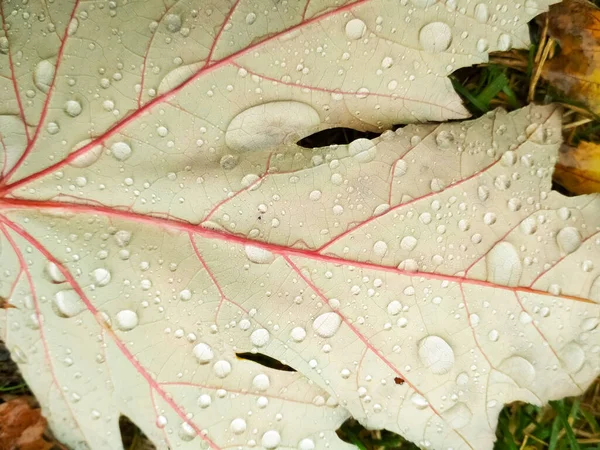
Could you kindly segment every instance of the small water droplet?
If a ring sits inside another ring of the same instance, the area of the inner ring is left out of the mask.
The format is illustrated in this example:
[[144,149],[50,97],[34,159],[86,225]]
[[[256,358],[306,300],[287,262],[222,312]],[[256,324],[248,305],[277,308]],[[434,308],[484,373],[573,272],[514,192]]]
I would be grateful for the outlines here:
[[241,434],[245,432],[247,427],[246,421],[244,419],[240,418],[236,418],[231,422],[230,427],[231,431],[235,434]]
[[506,51],[510,49],[512,44],[512,40],[510,35],[504,33],[499,36],[498,41],[498,49],[501,51]]
[[384,257],[388,250],[388,246],[386,242],[382,241],[377,241],[373,246],[373,251],[375,255],[380,257]]
[[509,242],[503,241],[494,246],[486,256],[487,280],[493,283],[506,286],[517,286],[521,278],[523,268],[521,260],[515,247]]
[[274,261],[275,255],[268,250],[250,245],[246,245],[244,249],[247,257],[251,262],[258,264],[268,264]]
[[304,340],[306,336],[306,331],[304,328],[300,327],[296,327],[291,330],[290,335],[293,340],[297,342],[300,342]]
[[260,391],[265,391],[269,389],[270,385],[270,381],[269,377],[265,374],[257,374],[253,379],[252,384],[254,388]]
[[176,14],[169,14],[165,17],[164,22],[168,31],[172,33],[174,33],[180,31],[182,24],[182,20],[180,16]]
[[348,148],[349,154],[355,158],[358,162],[362,163],[366,163],[372,161],[375,157],[377,152],[377,148],[373,141],[367,139],[362,138],[354,140],[350,143]]
[[109,271],[107,269],[103,268],[97,268],[92,272],[92,276],[94,280],[96,285],[101,287],[105,286],[110,283],[111,279],[111,275]]
[[482,3],[480,3],[476,5],[475,10],[475,17],[478,22],[482,23],[486,23],[489,17],[489,13],[487,4]]
[[577,343],[572,341],[568,343],[561,349],[559,353],[559,357],[563,365],[569,373],[576,373],[580,371],[585,361],[585,353],[581,346]]
[[34,73],[34,83],[37,88],[44,93],[48,93],[52,84],[54,78],[55,70],[55,66],[51,61],[47,60],[42,60],[36,65]]
[[222,360],[218,360],[213,366],[213,370],[216,376],[220,378],[224,378],[228,376],[231,372],[232,368],[230,363],[228,361]]
[[429,403],[426,398],[419,394],[420,393],[414,392],[411,397],[411,401],[416,408],[419,409],[424,409],[429,406]]
[[81,300],[78,294],[74,290],[71,289],[67,290],[62,290],[57,292],[54,297],[54,302],[55,311],[59,316],[67,318],[75,316],[85,310],[85,304]]

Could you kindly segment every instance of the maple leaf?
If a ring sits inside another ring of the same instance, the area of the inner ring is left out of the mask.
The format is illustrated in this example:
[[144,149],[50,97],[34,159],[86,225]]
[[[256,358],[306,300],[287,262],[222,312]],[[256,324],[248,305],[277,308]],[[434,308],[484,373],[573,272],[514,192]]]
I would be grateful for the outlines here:
[[197,7],[184,2],[2,4],[4,39],[0,39],[6,112],[0,121],[3,152],[0,191],[1,294],[13,307],[0,310],[2,337],[44,409],[56,437],[73,448],[120,449],[119,415],[130,417],[159,448],[235,447],[350,449],[334,432],[351,415],[370,428],[386,428],[434,449],[490,449],[501,406],[516,399],[537,403],[582,392],[599,371],[598,332],[600,289],[600,197],[586,196],[569,199],[549,190],[560,139],[560,113],[554,106],[526,108],[510,114],[499,110],[472,122],[407,126],[374,139],[310,150],[296,145],[301,138],[336,125],[379,131],[395,123],[465,117],[465,112],[446,77],[453,69],[485,60],[489,51],[527,43],[527,22],[538,9],[415,0],[409,4],[382,1],[281,3],[218,2]]

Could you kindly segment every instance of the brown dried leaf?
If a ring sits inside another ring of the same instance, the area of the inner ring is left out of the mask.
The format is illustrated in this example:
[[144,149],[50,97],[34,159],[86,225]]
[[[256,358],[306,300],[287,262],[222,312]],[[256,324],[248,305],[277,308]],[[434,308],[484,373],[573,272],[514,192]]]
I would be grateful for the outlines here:
[[45,439],[45,433],[47,425],[46,419],[41,414],[41,410],[30,406],[25,398],[19,397],[0,405],[0,450],[50,450],[54,445]]
[[548,33],[553,39],[559,43],[561,50],[557,56],[547,61],[543,68],[542,77],[571,98],[585,103],[596,113],[600,113],[600,9],[588,1],[582,0],[567,0],[551,7],[548,16],[549,20]]
[[576,194],[587,194],[596,192],[600,192],[600,145],[593,143],[582,141],[576,147],[568,146],[564,146],[559,153],[559,160],[556,166],[553,179],[569,191]]

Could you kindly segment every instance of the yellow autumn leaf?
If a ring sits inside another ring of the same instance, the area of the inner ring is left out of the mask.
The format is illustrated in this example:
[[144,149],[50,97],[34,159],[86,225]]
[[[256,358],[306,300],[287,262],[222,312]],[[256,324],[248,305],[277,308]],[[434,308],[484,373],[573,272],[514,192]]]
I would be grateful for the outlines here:
[[569,191],[576,194],[586,194],[596,192],[600,192],[600,145],[594,143],[582,141],[577,147],[564,146],[559,154],[559,160],[555,168],[554,177],[554,181],[564,187]]

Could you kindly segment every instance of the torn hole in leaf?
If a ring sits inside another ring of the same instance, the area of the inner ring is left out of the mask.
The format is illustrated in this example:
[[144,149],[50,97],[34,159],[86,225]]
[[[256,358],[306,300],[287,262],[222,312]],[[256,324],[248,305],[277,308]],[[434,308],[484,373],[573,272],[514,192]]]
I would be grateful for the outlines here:
[[297,145],[306,148],[315,148],[324,147],[336,144],[339,145],[345,145],[359,138],[372,139],[378,137],[381,133],[359,131],[349,128],[338,127],[320,131],[306,137],[297,142]]
[[273,369],[278,370],[290,372],[295,372],[296,370],[289,366],[281,362],[276,359],[260,353],[242,352],[244,353],[236,353],[236,356],[240,359],[248,360]]
[[336,432],[339,437],[344,441],[355,445],[360,449],[396,448],[400,448],[403,450],[417,450],[420,448],[397,434],[387,430],[369,430],[362,426],[357,420],[350,418],[344,422]]
[[146,436],[136,424],[131,421],[126,415],[120,415],[119,420],[119,425],[122,442],[125,449],[136,450],[152,450],[157,448]]

